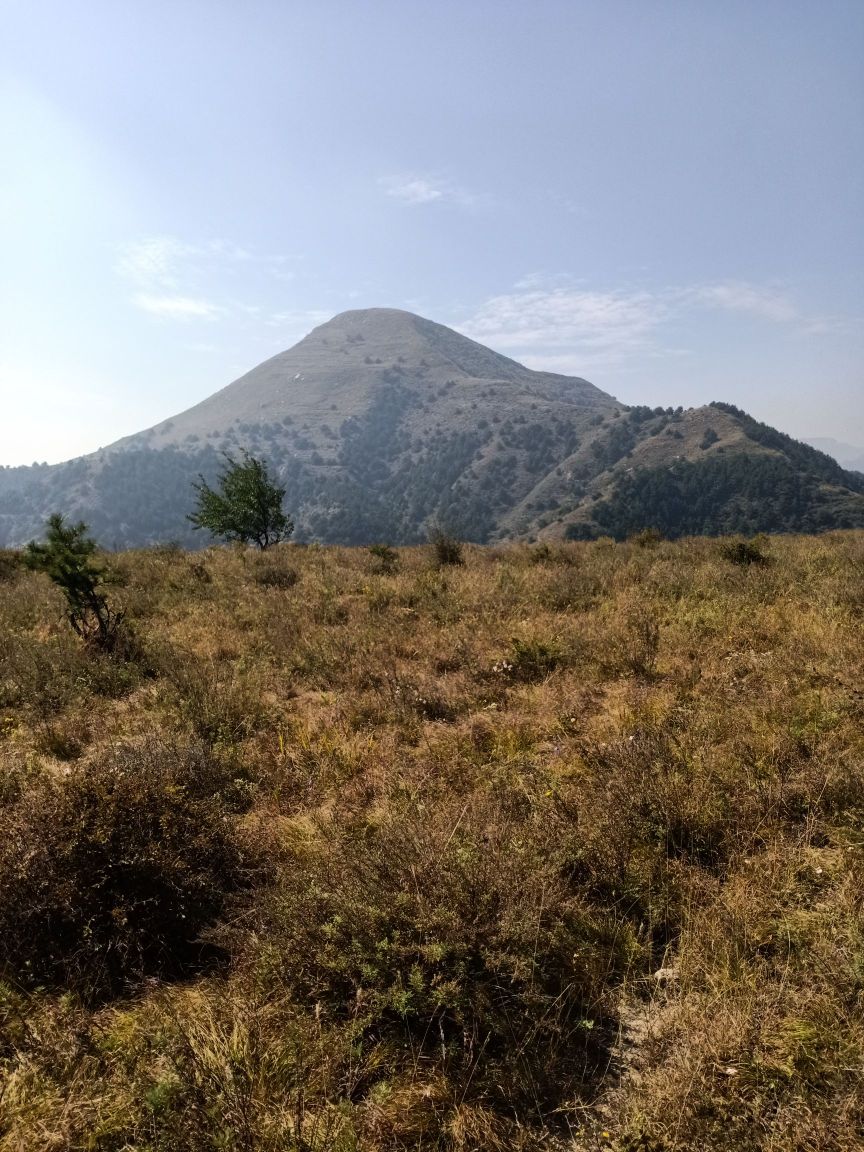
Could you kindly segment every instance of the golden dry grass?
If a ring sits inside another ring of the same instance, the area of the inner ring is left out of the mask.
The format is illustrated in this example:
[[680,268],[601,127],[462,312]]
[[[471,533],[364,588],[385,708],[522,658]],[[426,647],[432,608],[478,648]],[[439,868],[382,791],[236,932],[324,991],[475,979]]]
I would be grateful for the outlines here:
[[[263,556],[224,549],[189,555],[168,547],[111,557],[119,578],[111,593],[137,635],[131,661],[86,652],[64,622],[59,596],[46,580],[0,560],[0,922],[0,1149],[198,1150],[573,1149],[658,1152],[747,1149],[845,1152],[864,1147],[864,533],[763,541],[769,564],[735,564],[718,540],[464,548],[465,565],[438,567],[431,549],[401,549],[395,572],[364,550],[283,546]],[[170,925],[190,869],[212,901],[194,964],[188,940],[152,939],[139,883],[154,875]],[[138,763],[171,762],[165,783],[130,790],[135,835],[117,813],[117,766]],[[41,968],[28,949],[36,931],[62,941],[69,963]],[[234,862],[220,901],[213,898],[214,844]],[[188,818],[201,842],[201,868],[175,846]],[[35,892],[26,918],[11,896],[12,879]],[[99,818],[81,813],[102,791],[113,799]]]

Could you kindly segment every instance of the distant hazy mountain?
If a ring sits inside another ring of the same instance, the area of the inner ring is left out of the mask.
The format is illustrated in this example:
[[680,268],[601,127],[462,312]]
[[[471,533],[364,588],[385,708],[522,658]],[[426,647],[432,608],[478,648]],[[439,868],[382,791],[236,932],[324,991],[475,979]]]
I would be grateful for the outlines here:
[[348,543],[420,541],[434,523],[475,541],[534,535],[620,536],[649,525],[670,534],[735,531],[815,530],[864,524],[864,477],[844,471],[834,460],[724,405],[687,410],[628,408],[583,379],[533,371],[438,324],[396,309],[344,312],[199,405],[91,455],[58,465],[0,470],[0,544],[19,544],[39,533],[46,515],[55,509],[85,519],[106,546],[134,546],[172,538],[191,545],[207,543],[184,518],[194,502],[191,484],[200,472],[212,480],[227,453],[245,448],[267,459],[287,489],[286,504],[297,521],[297,538]]
[[864,473],[864,448],[844,443],[832,438],[812,438],[804,442],[831,456],[841,464],[845,469]]

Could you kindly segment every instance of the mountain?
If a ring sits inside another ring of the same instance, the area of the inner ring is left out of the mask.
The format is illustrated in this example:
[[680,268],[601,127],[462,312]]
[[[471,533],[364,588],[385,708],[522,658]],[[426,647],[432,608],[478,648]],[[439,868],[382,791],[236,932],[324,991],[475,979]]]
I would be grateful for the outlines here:
[[[718,402],[668,418],[646,408],[631,408],[612,424],[608,434],[624,441],[625,452],[619,455],[620,443],[615,445],[616,460],[586,483],[586,498],[561,517],[570,538],[590,538],[603,531],[619,539],[650,526],[673,538],[682,535],[773,532],[819,532],[832,529],[864,527],[864,475],[844,470],[833,458],[758,421],[732,405]],[[601,449],[603,440],[588,447],[592,455]]]
[[844,443],[832,438],[814,438],[804,441],[809,445],[833,457],[844,469],[864,473],[864,448]]
[[629,408],[581,378],[533,371],[441,325],[395,308],[344,312],[195,407],[88,456],[57,465],[0,469],[0,545],[18,545],[40,533],[46,514],[56,510],[84,519],[105,546],[134,546],[172,539],[191,545],[206,543],[185,518],[194,502],[191,483],[200,473],[212,482],[228,454],[245,449],[266,458],[286,489],[286,504],[296,520],[298,539],[355,544],[377,541],[404,543],[422,540],[434,523],[471,540],[484,541],[516,536],[620,537],[650,525],[671,536],[703,532],[803,530],[864,526],[864,476],[846,472],[832,458],[752,420],[737,409],[720,404],[695,409]]

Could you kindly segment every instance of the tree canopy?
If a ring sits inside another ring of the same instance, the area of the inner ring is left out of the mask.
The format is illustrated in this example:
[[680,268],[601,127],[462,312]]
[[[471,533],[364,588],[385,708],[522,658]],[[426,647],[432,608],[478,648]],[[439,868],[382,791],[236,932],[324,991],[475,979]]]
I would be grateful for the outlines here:
[[193,486],[198,496],[198,507],[188,518],[195,528],[207,529],[213,536],[246,544],[253,542],[262,550],[291,536],[294,527],[293,522],[283,509],[285,490],[271,480],[266,463],[244,451],[241,462],[226,453],[226,466],[218,478],[217,489],[212,489],[203,476]]

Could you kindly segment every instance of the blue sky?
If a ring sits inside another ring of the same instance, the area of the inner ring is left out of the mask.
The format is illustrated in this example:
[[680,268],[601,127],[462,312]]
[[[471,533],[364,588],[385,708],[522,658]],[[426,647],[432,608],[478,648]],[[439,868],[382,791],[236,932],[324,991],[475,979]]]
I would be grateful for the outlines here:
[[626,402],[686,406],[723,398],[794,434],[864,443],[864,4],[859,0],[532,0],[362,0],[206,0],[0,0],[0,464],[55,461],[88,451],[188,407],[345,308],[403,306],[456,328],[532,366],[582,375]]

